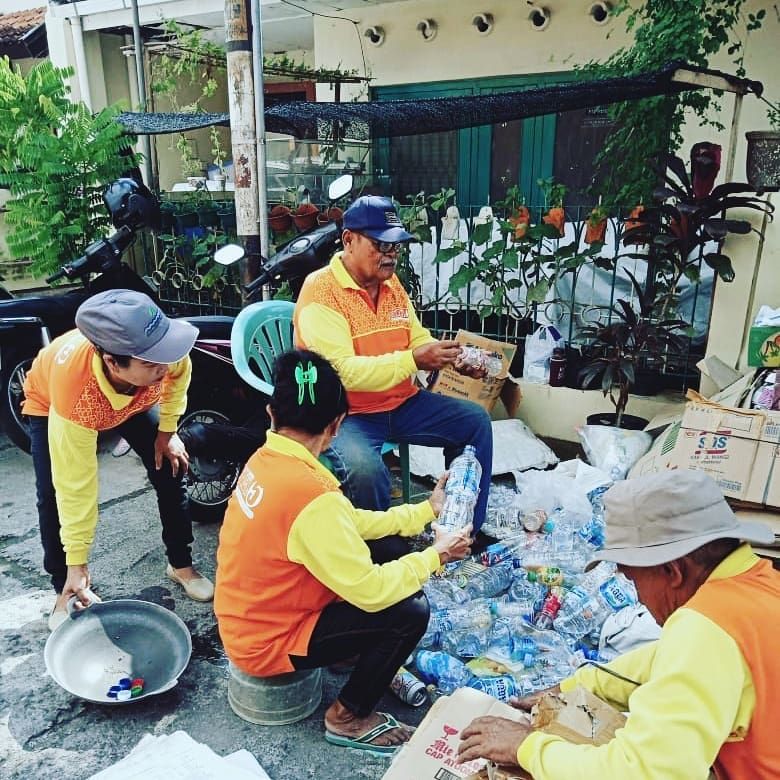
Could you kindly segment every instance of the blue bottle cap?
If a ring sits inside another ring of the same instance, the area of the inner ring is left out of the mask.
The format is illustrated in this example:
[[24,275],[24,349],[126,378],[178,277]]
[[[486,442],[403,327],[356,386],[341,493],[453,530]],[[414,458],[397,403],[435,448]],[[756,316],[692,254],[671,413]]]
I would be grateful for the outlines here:
[[110,698],[117,698],[118,692],[122,689],[118,686],[111,686],[108,691],[106,695]]
[[129,690],[132,686],[132,679],[128,677],[123,677],[118,682],[118,686],[123,689],[127,689]]

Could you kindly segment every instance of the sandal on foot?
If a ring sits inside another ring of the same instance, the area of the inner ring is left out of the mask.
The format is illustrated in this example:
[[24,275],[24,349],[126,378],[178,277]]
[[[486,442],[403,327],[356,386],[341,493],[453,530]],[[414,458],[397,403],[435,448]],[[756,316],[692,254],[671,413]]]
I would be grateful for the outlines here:
[[353,737],[338,735],[326,730],[324,739],[331,744],[366,751],[375,755],[392,755],[405,743],[394,745],[381,745],[373,744],[372,740],[397,728],[407,727],[389,713],[380,712],[376,714],[383,717],[384,721],[361,735]]

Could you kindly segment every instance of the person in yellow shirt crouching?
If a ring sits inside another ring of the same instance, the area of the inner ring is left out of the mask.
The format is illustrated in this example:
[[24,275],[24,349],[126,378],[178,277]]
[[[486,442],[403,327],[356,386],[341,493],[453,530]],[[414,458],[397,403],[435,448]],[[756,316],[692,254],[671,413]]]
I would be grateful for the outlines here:
[[228,505],[220,535],[214,607],[224,648],[232,663],[249,675],[264,677],[330,665],[357,657],[353,673],[325,714],[325,739],[332,744],[361,749],[377,754],[391,753],[411,736],[411,728],[374,709],[396,673],[426,630],[430,609],[420,586],[445,562],[464,558],[470,551],[470,526],[455,534],[436,529],[434,544],[423,551],[407,553],[401,536],[415,535],[440,513],[446,478],[440,479],[429,500],[379,511],[356,509],[340,490],[338,480],[317,460],[337,433],[348,409],[346,392],[333,366],[314,352],[299,350],[280,355],[275,362],[274,390],[268,409],[273,424],[265,444],[248,461]]
[[184,476],[188,467],[187,451],[176,433],[179,416],[185,411],[191,370],[189,355],[199,331],[187,321],[168,319],[147,294],[125,289],[114,289],[91,296],[76,310],[76,329],[61,335],[40,351],[26,377],[23,413],[29,417],[41,539],[44,552],[44,566],[58,595],[48,623],[52,631],[67,617],[66,604],[73,595],[83,605],[88,605],[91,579],[87,563],[98,519],[98,481],[97,432],[116,428],[142,460],[157,495],[162,527],[162,536],[168,559],[167,576],[183,586],[188,597],[205,602],[213,597],[213,584],[193,568],[190,547],[193,540]]
[[[713,767],[717,780],[775,780],[780,777],[780,742],[778,738],[780,674],[780,575],[767,560],[758,559],[746,542],[773,543],[775,534],[763,524],[738,522],[714,480],[701,471],[675,470],[619,482],[605,493],[606,545],[595,558],[615,562],[623,573],[634,580],[640,597],[663,629],[660,638],[601,666],[584,666],[559,686],[565,692],[580,684],[629,715],[626,723],[605,746],[574,745],[559,737],[501,718],[479,717],[463,731],[459,755],[461,762],[483,756],[501,763],[518,764],[539,780],[707,780]],[[538,695],[516,703],[526,710],[538,699]]]

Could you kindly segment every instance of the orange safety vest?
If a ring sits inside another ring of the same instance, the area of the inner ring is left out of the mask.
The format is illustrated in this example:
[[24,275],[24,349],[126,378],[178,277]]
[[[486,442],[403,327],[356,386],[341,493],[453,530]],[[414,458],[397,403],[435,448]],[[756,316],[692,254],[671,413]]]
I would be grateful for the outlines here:
[[[409,350],[411,341],[411,325],[409,311],[409,298],[396,276],[380,285],[376,310],[367,291],[357,288],[346,288],[341,285],[328,265],[307,277],[300,292],[294,315],[296,345],[300,348],[309,348],[299,337],[298,312],[308,304],[315,303],[337,311],[348,322],[355,355],[375,357],[397,351]],[[350,413],[372,413],[393,410],[419,391],[410,377],[391,388],[381,391],[347,391]]]
[[338,486],[310,465],[292,456],[264,447],[251,457],[241,475],[227,508],[219,539],[214,607],[224,648],[231,661],[247,674],[264,677],[294,671],[288,655],[306,656],[311,634],[323,608],[339,597],[318,580],[302,565],[289,560],[287,556],[288,535],[297,516],[312,500],[329,491],[338,491]]
[[137,389],[128,405],[120,409],[114,409],[100,387],[93,371],[94,346],[77,330],[72,330],[55,339],[38,353],[26,378],[24,386],[25,400],[22,413],[33,416],[48,416],[50,407],[61,417],[88,429],[101,431],[116,427],[131,417],[148,409],[160,401],[162,390],[162,382]]
[[775,571],[769,561],[762,560],[740,576],[706,582],[685,606],[706,616],[730,635],[736,643],[751,673],[756,695],[756,704],[747,733],[742,740],[725,742],[717,757],[714,768],[718,780],[777,780],[780,776],[780,739],[777,734],[780,720],[780,661],[777,656],[780,643],[780,572]]

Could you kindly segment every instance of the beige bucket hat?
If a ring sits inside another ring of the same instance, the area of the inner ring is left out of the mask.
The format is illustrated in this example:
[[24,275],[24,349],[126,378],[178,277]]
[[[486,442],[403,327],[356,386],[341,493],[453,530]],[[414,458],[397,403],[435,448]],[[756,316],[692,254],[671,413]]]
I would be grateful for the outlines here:
[[705,472],[681,469],[673,469],[617,483],[604,494],[606,528],[605,533],[606,543],[586,568],[590,569],[601,560],[634,566],[655,566],[677,559],[714,540],[730,538],[762,544],[774,543],[774,532],[762,523],[740,522],[733,513],[716,482]]

